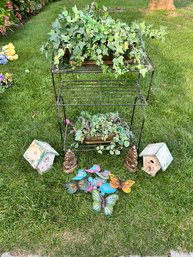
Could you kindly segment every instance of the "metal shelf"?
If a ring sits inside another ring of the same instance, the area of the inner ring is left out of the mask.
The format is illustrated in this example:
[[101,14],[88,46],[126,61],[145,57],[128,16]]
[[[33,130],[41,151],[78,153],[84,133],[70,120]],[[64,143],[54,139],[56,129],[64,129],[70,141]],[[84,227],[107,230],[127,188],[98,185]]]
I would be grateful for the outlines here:
[[57,100],[57,105],[60,106],[133,106],[134,102],[136,98],[140,98],[142,100],[135,105],[145,105],[146,103],[145,98],[143,97],[138,84],[136,81],[120,80],[105,80],[101,81],[93,80],[80,80],[74,81],[66,80],[62,80],[61,83]]
[[[70,149],[74,151],[89,151],[96,150],[96,146],[98,146],[101,144],[94,144],[90,145],[86,144],[80,144],[79,148],[78,149],[74,146],[71,145],[74,143],[76,143],[74,139],[74,134],[72,133],[72,129],[71,125],[66,125],[65,120],[67,119],[65,118],[70,118],[70,121],[73,125],[76,121],[76,117],[72,116],[67,116],[68,112],[68,107],[64,104],[64,100],[62,96],[58,99],[58,119],[61,137],[62,147],[63,151],[68,151],[66,150]],[[126,105],[122,107],[115,104],[113,105],[117,107],[117,110],[124,109],[127,119],[128,125],[134,136],[132,144],[133,143],[137,144],[137,149],[139,149],[141,141],[142,134],[145,118],[145,107],[146,103],[145,103],[143,98],[139,97],[136,96],[132,104]],[[87,108],[88,111],[90,107],[95,106],[100,106],[98,105],[87,106],[86,104]],[[80,108],[80,105],[75,105],[76,108]],[[102,145],[108,145],[108,143],[102,143]],[[72,104],[68,106],[72,107]],[[123,149],[127,151],[127,148]]]
[[[76,121],[76,117],[80,114],[81,110],[87,110],[92,112],[93,114],[98,112],[102,113],[114,111],[122,112],[120,116],[126,120],[135,137],[135,142],[139,150],[145,118],[145,109],[152,85],[152,83],[154,72],[154,66],[148,55],[144,62],[145,67],[150,71],[150,80],[148,83],[148,89],[146,97],[142,94],[140,86],[141,76],[138,70],[128,71],[129,72],[119,79],[115,79],[114,75],[106,74],[108,75],[103,74],[101,68],[96,65],[86,65],[72,69],[69,64],[62,63],[57,68],[52,62],[50,69],[52,76],[52,82],[58,113],[58,121],[61,138],[62,148],[65,151],[70,148],[74,151],[88,151],[96,149],[96,145],[85,145],[83,144],[77,149],[71,145],[74,141],[74,138],[70,131],[70,127],[65,124],[66,118],[69,118],[72,123]],[[57,77],[59,80],[59,85],[56,85]],[[130,74],[134,74],[131,76],[127,76]]]

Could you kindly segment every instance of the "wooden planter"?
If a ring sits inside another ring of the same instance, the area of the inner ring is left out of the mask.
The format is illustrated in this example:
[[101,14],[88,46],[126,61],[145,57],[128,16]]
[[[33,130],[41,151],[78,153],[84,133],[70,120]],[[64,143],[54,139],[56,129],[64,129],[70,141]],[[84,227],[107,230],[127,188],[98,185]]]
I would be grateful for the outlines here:
[[[70,53],[67,49],[63,59],[64,62],[67,63],[71,64],[72,66],[76,66],[76,62],[74,61],[70,61]],[[113,66],[113,57],[112,55],[110,56],[103,56],[103,60],[104,64],[108,65],[109,66]],[[97,66],[96,63],[96,61],[87,59],[88,60],[85,60],[82,64],[82,66]],[[126,55],[124,59],[125,64],[132,64],[134,63],[134,59],[129,59]]]
[[106,140],[101,139],[103,138],[99,136],[98,137],[94,137],[86,138],[85,139],[83,143],[86,144],[91,144],[89,145],[94,144],[102,144],[111,143],[113,140],[114,134],[111,134],[111,136],[110,134]]

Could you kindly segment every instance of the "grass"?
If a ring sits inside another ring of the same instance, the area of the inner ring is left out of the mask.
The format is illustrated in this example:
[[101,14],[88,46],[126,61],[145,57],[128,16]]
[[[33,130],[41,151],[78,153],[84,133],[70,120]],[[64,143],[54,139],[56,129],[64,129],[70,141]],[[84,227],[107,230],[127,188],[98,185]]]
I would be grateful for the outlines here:
[[[168,26],[168,35],[165,43],[152,42],[147,45],[148,52],[156,65],[156,74],[149,104],[146,110],[146,119],[142,144],[142,148],[153,142],[166,142],[175,160],[166,172],[159,172],[155,178],[150,177],[140,170],[135,174],[130,174],[123,169],[122,158],[93,154],[79,156],[79,167],[88,167],[94,163],[100,163],[104,168],[112,170],[121,177],[134,179],[136,183],[130,195],[121,194],[120,200],[116,206],[113,217],[106,219],[102,213],[95,215],[91,210],[91,202],[90,195],[79,194],[71,196],[64,191],[63,184],[70,178],[61,171],[62,155],[56,117],[56,111],[49,71],[49,63],[39,52],[40,45],[46,41],[47,33],[50,29],[50,23],[54,20],[64,3],[68,8],[72,5],[73,1],[58,2],[51,4],[14,33],[0,39],[0,45],[13,41],[19,55],[19,60],[2,67],[1,71],[8,71],[14,74],[17,85],[9,89],[0,96],[1,120],[0,133],[1,137],[0,152],[0,193],[1,197],[0,208],[0,253],[5,251],[38,253],[56,257],[67,256],[95,257],[104,256],[126,256],[130,254],[149,255],[161,255],[172,249],[187,251],[192,251],[192,187],[193,147],[193,93],[192,89],[193,75],[193,50],[192,15],[193,1],[176,1],[177,10],[175,15],[165,12],[144,13],[147,1],[118,1],[97,1],[112,8],[120,7],[125,8],[122,13],[112,12],[113,16],[129,22],[133,19],[145,20],[149,23],[155,23],[155,26],[164,25]],[[53,170],[41,176],[29,166],[22,156],[28,146],[34,138],[47,141],[59,151],[61,155],[56,160]],[[78,0],[76,5],[81,6],[92,1]],[[28,69],[29,73],[24,72]]]

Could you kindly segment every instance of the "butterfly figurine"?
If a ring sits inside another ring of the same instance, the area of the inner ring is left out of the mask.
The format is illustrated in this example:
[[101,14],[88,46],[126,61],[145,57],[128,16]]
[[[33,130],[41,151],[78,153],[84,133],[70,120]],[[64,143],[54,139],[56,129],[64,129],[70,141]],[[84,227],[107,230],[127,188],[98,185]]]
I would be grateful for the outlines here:
[[87,192],[88,187],[90,186],[89,182],[85,179],[81,179],[83,180],[75,181],[70,181],[67,183],[65,185],[66,188],[68,193],[72,194],[77,192],[79,190],[86,192]]
[[82,170],[84,169],[80,169],[77,171],[77,175],[71,179],[74,180],[83,180],[81,179],[86,178],[87,174],[86,171]]
[[102,171],[104,172],[96,172],[97,175],[101,178],[106,180],[109,179],[109,175],[112,173],[107,170]]
[[102,184],[99,188],[99,192],[100,191],[102,196],[106,195],[104,194],[109,194],[114,193],[118,190],[117,189],[110,187],[112,186],[108,183],[106,183]]
[[110,185],[112,188],[116,188],[122,190],[126,193],[132,192],[131,191],[131,189],[132,185],[136,182],[132,180],[128,180],[122,181],[118,178],[112,174],[110,176],[111,181],[110,179]]
[[106,183],[106,180],[104,180],[98,177],[94,178],[90,177],[89,176],[88,181],[90,184],[89,188],[86,190],[89,192],[93,190],[98,188],[99,187],[104,183]]
[[119,198],[117,194],[113,194],[109,196],[105,197],[100,195],[99,191],[95,190],[92,191],[92,196],[93,202],[92,207],[94,211],[99,212],[103,209],[106,216],[108,216],[112,215],[113,211],[113,208]]
[[96,164],[94,165],[89,169],[85,171],[87,172],[90,173],[92,173],[100,172],[100,165]]

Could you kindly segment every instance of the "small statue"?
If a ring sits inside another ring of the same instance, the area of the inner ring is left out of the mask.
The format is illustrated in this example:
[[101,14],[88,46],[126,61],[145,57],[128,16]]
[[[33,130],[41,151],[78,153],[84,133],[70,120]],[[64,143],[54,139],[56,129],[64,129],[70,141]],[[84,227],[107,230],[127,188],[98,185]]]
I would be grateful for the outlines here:
[[78,166],[77,163],[77,159],[74,153],[69,149],[68,149],[64,157],[63,167],[63,171],[68,174],[73,172]]
[[137,150],[135,145],[133,145],[129,150],[126,156],[124,163],[125,168],[126,168],[131,172],[136,172],[138,163],[137,158],[138,160],[138,157]]

